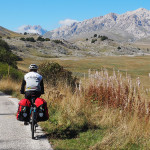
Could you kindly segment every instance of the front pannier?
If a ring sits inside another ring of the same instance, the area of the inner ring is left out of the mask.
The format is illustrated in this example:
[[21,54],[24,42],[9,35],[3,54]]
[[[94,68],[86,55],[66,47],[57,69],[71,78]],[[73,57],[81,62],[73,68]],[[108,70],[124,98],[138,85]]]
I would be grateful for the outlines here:
[[19,101],[21,102],[18,103],[19,107],[18,105],[17,117],[16,115],[17,120],[22,121],[29,121],[30,117],[30,110],[31,102],[27,99],[23,99]]
[[37,119],[38,123],[40,121],[45,121],[49,119],[49,115],[48,112],[47,103],[44,99],[40,98],[38,98],[35,100],[35,104],[37,108]]

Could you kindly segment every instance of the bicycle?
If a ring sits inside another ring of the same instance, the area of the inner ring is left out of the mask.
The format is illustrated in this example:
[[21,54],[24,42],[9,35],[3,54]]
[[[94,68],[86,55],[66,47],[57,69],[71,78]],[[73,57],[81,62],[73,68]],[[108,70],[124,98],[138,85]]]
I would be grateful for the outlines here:
[[35,104],[34,104],[36,99],[35,95],[32,95],[31,98],[31,104],[30,113],[30,117],[31,131],[32,139],[34,139],[34,134],[36,131],[36,127],[38,127],[37,122],[37,110],[35,109],[37,109]]

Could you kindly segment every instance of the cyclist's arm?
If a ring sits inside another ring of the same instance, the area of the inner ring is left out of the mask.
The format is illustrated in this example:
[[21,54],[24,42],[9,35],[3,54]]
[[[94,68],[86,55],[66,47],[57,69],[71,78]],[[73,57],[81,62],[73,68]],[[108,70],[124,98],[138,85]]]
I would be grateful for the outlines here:
[[21,94],[25,94],[25,89],[26,81],[23,79],[20,92]]
[[44,94],[44,87],[43,78],[40,83],[41,89],[41,94]]

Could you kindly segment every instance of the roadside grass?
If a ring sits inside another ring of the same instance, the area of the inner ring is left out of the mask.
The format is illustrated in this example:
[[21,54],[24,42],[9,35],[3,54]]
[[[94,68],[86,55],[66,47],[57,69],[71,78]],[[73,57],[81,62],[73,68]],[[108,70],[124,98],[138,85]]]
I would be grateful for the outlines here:
[[2,78],[0,81],[0,91],[4,92],[6,94],[14,96],[12,97],[18,97],[16,98],[22,99],[23,97],[24,96],[20,94],[20,92],[21,82],[17,81],[14,80],[8,77],[4,77],[6,78]]

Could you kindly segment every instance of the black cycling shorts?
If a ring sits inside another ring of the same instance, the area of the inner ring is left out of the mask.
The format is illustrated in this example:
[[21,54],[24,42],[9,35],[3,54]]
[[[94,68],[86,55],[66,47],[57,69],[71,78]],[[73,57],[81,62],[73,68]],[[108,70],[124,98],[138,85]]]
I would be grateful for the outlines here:
[[33,95],[37,98],[41,96],[41,92],[37,91],[26,91],[25,94],[25,99],[29,99],[30,100]]

